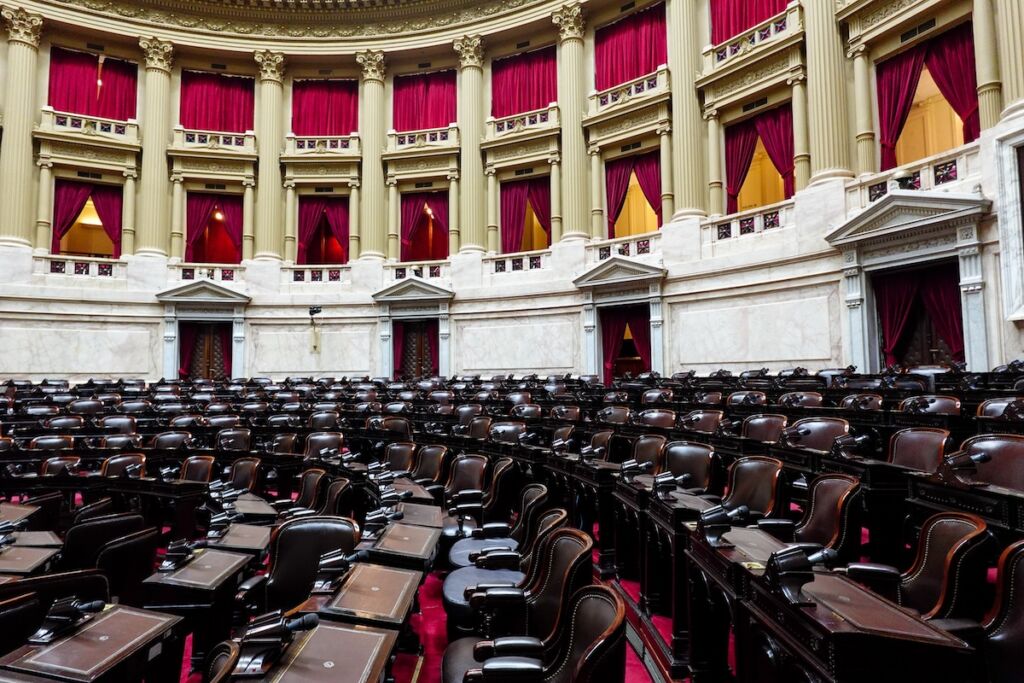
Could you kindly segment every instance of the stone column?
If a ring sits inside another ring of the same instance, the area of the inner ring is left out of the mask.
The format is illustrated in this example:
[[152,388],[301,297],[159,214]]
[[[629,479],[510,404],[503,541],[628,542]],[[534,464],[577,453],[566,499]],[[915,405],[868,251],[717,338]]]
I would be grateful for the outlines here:
[[550,193],[551,197],[550,216],[551,227],[550,242],[553,244],[561,240],[563,230],[562,213],[561,190],[561,171],[560,156],[557,154],[552,154],[548,161],[550,168]]
[[[559,61],[558,89],[562,136],[561,143],[562,173],[563,239],[577,239],[587,237],[587,148],[583,127],[586,86],[584,64],[584,17],[580,3],[573,2],[562,7],[552,14],[552,19],[559,29]],[[597,202],[597,198],[588,198],[592,202]]]
[[799,191],[806,187],[810,178],[810,157],[807,116],[807,101],[806,80],[803,74],[798,74],[787,81],[792,89],[792,105],[794,136],[794,175],[795,189]]
[[360,250],[360,213],[361,209],[360,204],[360,182],[357,178],[349,181],[350,194],[349,197],[349,261],[358,257]]
[[257,196],[255,248],[255,258],[280,260],[282,256],[283,234],[282,180],[280,158],[284,141],[283,120],[284,99],[283,84],[285,62],[283,53],[261,50],[253,53],[260,70],[259,81],[260,94],[257,137],[258,149],[258,177],[259,189]]
[[803,4],[804,10],[808,89],[809,130],[812,183],[829,179],[850,177],[849,142],[849,127],[847,107],[847,81],[843,43],[835,16],[835,5],[830,2],[809,2]]
[[397,179],[389,178],[387,182],[388,190],[387,214],[388,218],[387,229],[387,258],[392,261],[398,261],[401,255],[400,242],[401,219],[400,212],[400,196]]
[[674,213],[673,173],[672,152],[672,129],[670,123],[657,128],[660,144],[661,193],[661,214],[663,223],[668,223]]
[[463,229],[460,238],[460,251],[484,251],[486,242],[485,227],[484,171],[480,145],[483,134],[485,114],[483,99],[483,51],[481,38],[477,35],[468,35],[455,40],[453,46],[459,57],[459,83],[458,114],[461,145],[460,162],[462,189],[459,206]]
[[[603,194],[602,189],[603,172],[600,147],[592,146],[588,150],[590,161],[590,190],[592,207],[591,208],[591,232],[590,236],[594,239],[605,239],[607,235],[607,223],[605,219],[605,211],[602,201]],[[565,204],[570,204],[572,200],[567,200]]]
[[1003,116],[1008,116],[1024,111],[1024,4],[1019,0],[993,0],[996,12],[997,40],[1004,109]]
[[[703,68],[700,48],[698,6],[693,0],[669,0],[667,4],[668,62],[673,99],[672,106],[672,167],[674,202],[680,216],[690,215],[703,216],[707,205],[706,181],[704,164],[691,162],[703,157],[704,129],[700,102],[697,96],[695,83],[697,75]],[[664,219],[667,223],[671,217],[665,214]]]
[[461,227],[460,209],[461,205],[459,179],[460,177],[458,171],[452,171],[447,176],[449,183],[449,246],[448,250],[449,256],[458,252],[460,248],[460,225]]
[[256,204],[254,200],[255,190],[255,181],[251,179],[245,179],[243,182],[243,221],[242,254],[243,260],[249,260],[253,259],[254,253],[254,244],[255,238],[254,224],[258,220]]
[[720,124],[718,111],[711,109],[704,112],[703,116],[707,123],[708,165],[709,213],[716,216],[723,215],[725,206],[724,197],[724,182],[722,172],[722,158],[723,150],[722,129]]
[[54,180],[52,172],[53,164],[51,160],[41,158],[37,163],[39,167],[39,178],[35,236],[35,247],[37,251],[49,251],[52,244],[52,221],[53,201],[52,197]]
[[384,178],[382,164],[382,154],[385,144],[385,102],[384,91],[385,63],[383,51],[366,51],[355,54],[362,71],[362,109],[360,119],[360,139],[362,147],[362,160],[361,181],[363,193],[360,209],[361,240],[359,257],[384,259],[388,232],[387,215],[384,210],[385,202]]
[[294,180],[285,180],[284,184],[285,192],[285,221],[284,244],[284,261],[294,264],[297,256],[297,230],[296,185]]
[[172,258],[182,259],[184,254],[185,205],[186,195],[184,188],[184,178],[178,173],[173,173],[170,180],[172,184],[171,213],[171,250],[170,254]]
[[[168,216],[182,208],[174,204],[168,212],[168,203],[171,193],[167,150],[171,133],[171,72],[173,56],[173,44],[149,36],[138,41],[145,55],[145,86],[141,142],[143,151],[141,167],[139,212],[136,221],[138,226],[135,255],[167,257],[169,236],[173,242],[173,226],[169,229]],[[181,222],[178,226],[178,238],[181,239]],[[180,181],[174,191],[181,191]]]
[[122,255],[130,255],[135,253],[135,237],[136,231],[135,227],[136,207],[136,185],[137,173],[135,169],[127,169],[122,173],[125,179],[123,187],[121,250]]
[[493,166],[488,166],[485,171],[487,179],[487,222],[488,244],[491,243],[491,234],[495,235],[493,239],[495,246],[491,251],[495,253],[501,252],[500,243],[499,212],[500,200],[500,184],[497,179],[496,170]]
[[34,195],[33,139],[32,135],[37,109],[36,87],[37,77],[38,47],[43,23],[41,16],[13,7],[2,7],[0,15],[8,31],[8,43],[3,140],[0,149],[0,187],[3,196],[0,214],[0,245],[31,246],[34,224],[32,200]]
[[878,171],[878,165],[876,161],[874,119],[874,103],[872,95],[871,80],[872,72],[870,54],[867,45],[857,45],[851,53],[854,63],[855,118],[857,147],[857,172],[861,175],[873,174]]
[[974,0],[972,16],[976,65],[980,124],[982,131],[998,123],[1002,108],[1002,86],[1000,74],[996,32],[995,15],[992,5],[992,0]]

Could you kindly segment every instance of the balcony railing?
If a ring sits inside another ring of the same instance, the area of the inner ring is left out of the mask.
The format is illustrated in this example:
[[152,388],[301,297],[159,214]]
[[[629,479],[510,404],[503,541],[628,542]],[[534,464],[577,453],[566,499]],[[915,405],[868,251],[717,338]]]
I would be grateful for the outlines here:
[[458,125],[453,123],[446,127],[398,132],[393,130],[388,132],[387,150],[391,152],[404,151],[415,149],[426,149],[438,147],[444,148],[449,147],[458,147],[460,143]]
[[489,117],[486,122],[486,138],[490,140],[497,139],[523,132],[544,129],[556,129],[560,126],[558,105],[552,102],[548,107],[534,110],[499,118]]
[[286,135],[286,155],[333,155],[356,156],[360,155],[360,140],[357,131],[345,136],[299,136],[292,134]]
[[450,277],[450,265],[447,260],[439,261],[406,262],[385,264],[384,269],[385,282],[397,281],[413,277],[425,279],[445,279]]
[[644,234],[590,242],[586,248],[586,264],[594,264],[614,256],[637,257],[645,257],[660,250],[661,233],[658,231]]
[[762,234],[794,225],[794,201],[790,199],[778,203],[733,214],[716,219],[710,219],[702,224],[703,243],[720,242],[728,240],[741,240],[749,236]]
[[126,278],[126,263],[116,259],[70,255],[38,255],[33,258],[33,272],[38,275],[56,275],[113,280]]
[[50,133],[67,133],[86,136],[92,136],[132,144],[139,144],[139,126],[135,119],[123,121],[56,111],[51,106],[44,106],[41,111],[41,117],[38,131]]
[[656,71],[604,90],[593,92],[589,95],[589,114],[594,115],[618,107],[637,99],[646,99],[661,94],[667,94],[669,90],[669,73],[667,65],[660,65]]
[[846,203],[848,213],[856,213],[888,194],[891,187],[908,190],[968,191],[981,180],[979,142],[973,142],[948,151],[904,165],[896,169],[855,179],[846,183]]
[[784,11],[737,35],[721,43],[704,48],[704,74],[706,75],[741,56],[749,53],[764,45],[798,33],[802,31],[803,23],[801,14],[802,8],[799,1],[793,0]]
[[501,274],[544,269],[552,253],[546,249],[484,257],[483,262],[483,273],[488,274]]
[[223,282],[235,282],[244,280],[245,267],[238,264],[212,264],[183,262],[169,265],[172,280],[186,282],[203,279],[213,280]]
[[296,265],[292,266],[283,266],[281,270],[282,274],[282,285],[297,285],[307,283],[320,283],[325,282],[339,284],[351,283],[351,268],[347,265]]
[[186,129],[178,125],[174,128],[173,141],[173,147],[179,149],[197,150],[201,149],[234,153],[256,154],[257,150],[255,133],[251,131],[237,133]]

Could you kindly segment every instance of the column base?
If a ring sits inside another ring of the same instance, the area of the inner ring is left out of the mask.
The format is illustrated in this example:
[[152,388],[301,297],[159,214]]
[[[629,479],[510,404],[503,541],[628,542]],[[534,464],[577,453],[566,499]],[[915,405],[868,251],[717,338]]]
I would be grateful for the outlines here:
[[1024,98],[1005,107],[1001,113],[1001,119],[1006,120],[1004,119],[1012,118],[1017,116],[1024,115]]
[[153,257],[165,259],[169,257],[166,251],[153,248],[141,248],[135,250],[133,255],[140,257]]
[[462,245],[459,250],[458,254],[483,254],[487,251],[485,247],[480,245]]
[[821,183],[839,179],[844,180],[854,179],[854,175],[852,171],[845,169],[828,169],[811,176],[808,186],[812,186]]
[[691,218],[703,218],[707,216],[707,214],[703,209],[695,208],[680,208],[673,213],[668,223],[676,222],[682,219]]
[[282,262],[283,260],[281,255],[269,252],[262,252],[256,254],[253,260],[262,261],[271,261]]
[[363,251],[356,260],[363,261],[385,261],[385,255],[383,252],[375,251]]
[[30,240],[18,237],[10,236],[2,236],[0,239],[0,247],[32,248],[33,246]]
[[564,232],[560,241],[562,242],[578,240],[586,240],[591,238],[590,233],[577,231]]

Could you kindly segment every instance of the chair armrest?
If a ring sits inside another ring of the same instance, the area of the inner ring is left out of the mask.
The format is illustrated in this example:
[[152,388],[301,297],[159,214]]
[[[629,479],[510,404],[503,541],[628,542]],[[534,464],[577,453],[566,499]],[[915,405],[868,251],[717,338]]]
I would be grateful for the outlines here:
[[495,608],[500,609],[515,605],[525,605],[525,593],[523,589],[509,585],[507,586],[493,587],[482,590],[475,586],[472,593],[468,597],[471,607],[475,610],[485,608]]
[[540,660],[521,657],[496,657],[487,661],[479,668],[470,669],[464,674],[463,683],[534,683],[543,679],[543,665]]
[[509,636],[478,642],[474,647],[474,658],[478,663],[496,657],[526,657],[540,659],[543,655],[543,642],[538,638],[526,636]]
[[514,570],[519,569],[522,558],[518,552],[503,550],[499,550],[494,552],[483,554],[475,561],[475,567],[483,569],[505,569]]
[[[443,501],[444,493],[444,487],[442,484],[434,483],[422,483],[424,488],[434,499],[439,504]],[[428,482],[430,480],[423,480]]]
[[475,564],[478,559],[488,553],[504,551],[512,552],[512,548],[505,546],[491,546],[483,548],[478,552],[473,552],[469,554],[467,559],[472,563]]
[[898,603],[898,587],[902,577],[898,569],[888,565],[869,563],[852,563],[845,568],[846,575],[851,579],[866,585],[873,591],[893,601]]
[[756,525],[758,529],[771,535],[780,541],[787,543],[792,543],[795,539],[795,521],[788,519],[762,519],[757,521]]
[[482,504],[484,495],[483,491],[476,489],[467,489],[460,491],[454,492],[449,498],[452,505],[456,505],[473,503]]
[[464,591],[464,595],[469,600],[474,593],[485,593],[490,590],[506,588],[517,588],[513,582],[493,582],[491,583],[484,583],[467,587]]
[[265,598],[266,584],[269,577],[265,574],[252,576],[239,585],[236,591],[235,602],[240,611],[244,614],[260,613],[266,602]]
[[275,510],[282,511],[294,507],[295,503],[292,499],[280,499],[272,502],[270,504]]
[[948,619],[932,619],[928,621],[929,624],[946,631],[951,634],[963,640],[973,647],[977,648],[981,646],[985,640],[985,628],[979,623],[970,619],[958,618],[950,618]]
[[472,537],[480,539],[507,538],[510,536],[511,530],[510,524],[498,522],[489,522],[478,528],[473,530]]

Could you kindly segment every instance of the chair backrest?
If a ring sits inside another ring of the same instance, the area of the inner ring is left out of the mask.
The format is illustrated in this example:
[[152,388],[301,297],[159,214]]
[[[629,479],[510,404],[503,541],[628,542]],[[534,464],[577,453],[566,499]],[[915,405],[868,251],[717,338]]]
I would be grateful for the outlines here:
[[104,409],[103,402],[95,399],[78,399],[72,401],[67,404],[67,413],[74,415],[96,415],[102,413]]
[[718,429],[724,417],[724,412],[719,410],[709,410],[704,409],[692,411],[680,419],[680,424],[684,429],[704,433],[715,433]]
[[1024,401],[1024,397],[1002,397],[985,400],[981,403],[976,411],[976,415],[980,417],[990,417],[997,418],[1003,416],[1005,409],[1012,403]]
[[392,442],[387,445],[384,452],[384,460],[389,470],[396,471],[411,471],[414,465],[416,450],[416,444],[412,442]]
[[749,405],[767,405],[767,397],[764,392],[758,391],[737,391],[728,395],[726,402],[726,406]]
[[27,640],[43,622],[46,614],[37,596],[30,591],[26,591],[19,595],[0,599],[0,652],[7,653],[25,644]]
[[779,414],[758,414],[746,417],[743,421],[741,429],[741,436],[765,443],[777,443],[788,423],[787,416]]
[[747,456],[737,460],[729,467],[728,486],[728,494],[722,502],[723,506],[731,510],[744,504],[752,512],[768,517],[777,512],[780,505],[779,493],[781,488],[783,463],[778,459],[759,456]]
[[310,429],[321,430],[333,430],[337,429],[340,416],[339,412],[335,410],[322,410],[311,414],[307,421],[307,425]]
[[230,451],[249,451],[251,448],[251,431],[247,428],[228,428],[219,430],[215,438],[215,442],[218,449]]
[[137,421],[132,415],[108,415],[95,420],[97,425],[108,429],[115,429],[122,434],[131,434],[136,432],[137,426]]
[[352,505],[350,500],[352,491],[348,478],[337,478],[329,484],[324,495],[324,500],[318,512],[320,515],[335,516],[348,516],[352,511]]
[[855,410],[864,410],[873,411],[882,410],[883,404],[883,396],[873,393],[861,393],[844,396],[839,406],[844,409]]
[[[26,593],[33,593],[37,598],[45,613],[56,600],[73,597],[86,602],[98,600],[109,603],[111,598],[108,579],[103,573],[94,568],[88,569],[30,576],[14,581],[0,584],[0,601]],[[0,629],[1,634],[6,629]]]
[[562,527],[554,530],[543,539],[536,552],[536,561],[532,563],[531,573],[527,578],[523,587],[528,607],[527,618],[527,632],[539,638],[550,646],[558,639],[559,618],[563,607],[576,591],[591,583],[593,541],[590,536],[577,529]]
[[76,525],[87,520],[113,513],[113,504],[112,499],[108,497],[82,506],[75,510],[72,519],[72,526]]
[[210,426],[218,428],[230,428],[239,426],[242,420],[240,416],[231,414],[218,414],[216,415],[210,415],[207,417],[207,421]]
[[634,423],[642,425],[670,429],[675,426],[677,416],[674,410],[658,408],[652,408],[641,411],[634,419]]
[[596,413],[596,422],[606,424],[625,424],[629,422],[632,416],[632,410],[626,406],[610,405],[604,407]]
[[532,394],[528,391],[513,391],[506,396],[506,400],[513,405],[528,404],[532,403]]
[[340,451],[344,444],[344,438],[342,432],[333,431],[329,432],[317,432],[311,433],[306,437],[306,441],[303,456],[307,458],[317,457],[323,449],[337,450]]
[[690,483],[688,488],[710,489],[715,467],[715,456],[714,449],[708,445],[685,441],[675,441],[669,443],[665,446],[664,455],[665,464],[663,469],[671,472],[675,478],[686,474],[690,475]]
[[60,567],[65,570],[92,568],[96,566],[96,559],[101,548],[108,542],[143,529],[145,524],[142,515],[135,513],[121,513],[92,518],[72,526],[65,536],[61,554]]
[[511,417],[528,418],[539,418],[543,416],[543,409],[537,404],[520,403],[513,406],[509,413]]
[[579,406],[566,405],[553,406],[550,413],[552,418],[569,421],[579,421],[581,413]]
[[996,597],[992,608],[984,620],[986,638],[980,647],[987,665],[987,680],[991,683],[1020,683],[1020,654],[1024,645],[1024,610],[1020,601],[1024,593],[1024,541],[1018,541],[1005,549],[999,559],[996,578]]
[[406,417],[392,416],[385,416],[380,420],[378,429],[395,433],[402,436],[407,440],[411,439],[413,430],[411,422]]
[[1024,436],[1015,434],[986,434],[970,438],[962,444],[960,449],[972,455],[984,453],[990,457],[989,461],[976,464],[976,471],[971,478],[975,481],[1017,490],[1024,490]]
[[854,525],[860,482],[856,477],[842,474],[825,474],[815,478],[808,486],[808,505],[804,515],[793,531],[797,542],[814,543],[839,551],[841,555],[848,556],[850,549],[859,543],[859,525]]
[[484,490],[489,461],[485,456],[474,454],[463,454],[455,459],[452,464],[445,490],[448,495],[464,490]]
[[931,516],[922,525],[914,561],[910,569],[902,575],[899,592],[900,604],[917,610],[925,619],[965,617],[980,618],[977,589],[985,585],[984,547],[989,537],[986,522],[978,516],[965,513],[945,512]]
[[82,459],[78,456],[72,455],[61,455],[48,458],[43,461],[40,470],[40,475],[56,475],[65,472],[69,473],[80,465]]
[[643,435],[634,440],[631,457],[639,463],[643,464],[649,462],[653,464],[650,474],[658,474],[663,470],[664,462],[664,451],[667,441],[666,437],[659,435]]
[[176,449],[184,447],[191,442],[192,438],[190,433],[186,431],[168,431],[156,434],[150,444],[153,449]]
[[70,435],[44,435],[32,438],[29,443],[29,449],[34,450],[62,450],[72,448],[74,443],[74,437]]
[[945,448],[950,435],[949,431],[937,428],[918,427],[903,429],[894,433],[890,438],[888,454],[888,461],[894,464],[926,472],[934,472],[938,467],[944,455]]
[[115,434],[101,438],[101,447],[107,449],[133,449],[142,448],[144,444],[144,437],[140,434]]
[[800,392],[790,392],[781,395],[778,400],[779,405],[790,407],[819,407],[823,405],[823,397],[821,393],[810,391],[802,391]]
[[46,419],[43,423],[44,427],[48,429],[59,430],[74,430],[83,428],[85,425],[85,418],[80,415],[61,415]]
[[613,430],[598,430],[591,435],[590,446],[594,449],[603,448],[604,450],[603,460],[607,460],[610,454],[609,449],[611,440],[615,433]]
[[535,557],[536,552],[546,537],[558,529],[567,525],[568,517],[566,510],[559,508],[554,508],[543,512],[536,517],[533,527],[529,529],[523,541],[517,549],[521,557],[520,568],[528,577],[531,572],[531,564]]
[[433,482],[439,482],[444,473],[448,452],[447,446],[439,445],[427,445],[420,448],[417,459],[416,466],[411,477],[418,480],[423,479],[427,479]]
[[311,468],[303,471],[300,476],[300,483],[299,492],[295,501],[295,506],[301,508],[314,509],[319,497],[320,490],[327,472],[319,468]]
[[557,649],[558,656],[549,666],[544,679],[545,683],[624,683],[626,660],[626,619],[624,602],[612,589],[599,585],[590,585],[577,591],[566,606],[564,613],[566,620],[558,626],[561,640]]
[[644,392],[641,397],[641,404],[646,405],[672,401],[674,394],[671,389],[651,389]]
[[152,574],[156,556],[159,533],[156,528],[148,528],[107,542],[100,548],[96,560],[96,566],[108,577],[111,594],[122,602],[130,604],[138,604],[137,599],[141,590],[143,580]]
[[120,414],[142,414],[148,412],[152,409],[152,404],[149,400],[141,399],[135,399],[131,400],[123,401],[114,407]]
[[242,457],[233,461],[230,471],[230,485],[232,489],[250,491],[255,489],[259,479],[261,464],[261,460],[256,457]]
[[269,447],[271,453],[280,454],[295,454],[298,435],[294,433],[279,433],[274,435],[273,440]]
[[412,406],[410,403],[403,401],[393,401],[387,403],[382,407],[382,411],[387,414],[400,415],[412,412]]
[[518,443],[519,436],[527,431],[526,423],[521,422],[511,421],[493,422],[488,434],[489,439],[496,442],[514,444]]
[[179,475],[178,479],[182,481],[209,482],[212,478],[214,472],[215,460],[214,456],[204,455],[193,455],[184,460],[179,471]]
[[836,438],[849,434],[849,425],[847,421],[841,418],[821,417],[810,417],[796,421],[793,425],[786,429],[786,436],[792,446],[798,448],[826,452],[831,450]]
[[204,667],[203,683],[227,683],[237,665],[240,655],[240,645],[231,639],[218,644],[208,653]]
[[168,426],[177,429],[186,429],[195,426],[204,426],[208,424],[206,416],[198,414],[186,414],[182,415],[176,415],[170,418],[168,422]]
[[514,497],[517,482],[516,471],[512,458],[501,458],[494,463],[489,487],[485,494],[483,516],[485,521],[504,521],[513,513]]
[[145,475],[145,468],[146,456],[141,453],[123,453],[118,455],[108,457],[103,462],[101,466],[101,474],[105,476],[119,476],[129,467],[136,465],[141,465],[142,467],[139,472],[140,477]]
[[478,416],[472,418],[468,425],[467,436],[476,439],[485,439],[489,434],[493,419],[487,416]]
[[350,553],[359,542],[361,536],[359,527],[354,520],[342,517],[326,516],[311,516],[289,520],[272,530],[269,547],[270,567],[266,588],[268,609],[292,610],[308,598],[317,575],[320,557],[330,551],[340,550],[344,553]]
[[536,519],[547,505],[549,500],[549,492],[545,484],[533,483],[524,487],[520,495],[519,513],[514,524],[510,530],[510,537],[520,544],[529,530],[536,523]]
[[4,436],[0,436],[0,453],[10,452],[15,450],[16,446],[14,439],[10,437]]
[[899,409],[902,412],[954,415],[961,415],[961,401],[957,397],[938,395],[923,395],[909,397],[900,402]]
[[459,425],[469,425],[474,418],[482,414],[483,410],[483,406],[477,403],[459,405],[455,410]]

